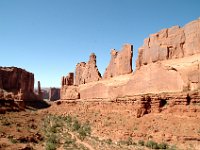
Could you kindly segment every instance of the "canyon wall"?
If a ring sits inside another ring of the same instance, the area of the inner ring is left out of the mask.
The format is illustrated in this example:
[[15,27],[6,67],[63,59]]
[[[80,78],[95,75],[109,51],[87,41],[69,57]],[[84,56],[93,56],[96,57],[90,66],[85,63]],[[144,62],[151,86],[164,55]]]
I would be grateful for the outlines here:
[[24,70],[20,68],[14,67],[0,67],[0,99],[3,100],[33,100],[40,99],[40,96],[36,95],[34,92],[34,74],[31,73]]
[[170,28],[161,30],[158,33],[152,34],[147,38],[144,40],[144,44],[143,46],[139,48],[138,54],[138,58],[136,62],[137,69],[144,65],[154,62],[165,60],[182,58],[185,57],[200,53],[200,19],[187,23],[184,27],[174,26]]
[[[92,68],[88,67],[87,63],[80,63],[77,65],[76,72],[75,84],[66,86],[62,86],[61,99],[65,99],[102,100],[114,100],[125,97],[148,94],[177,93],[186,93],[185,98],[188,92],[200,90],[200,20],[198,19],[189,23],[182,28],[175,26],[171,28],[162,30],[157,33],[150,35],[150,37],[144,40],[144,44],[140,49],[139,47],[138,58],[136,64],[137,69],[132,73],[132,45],[127,44],[118,52],[114,50],[111,51],[111,60],[106,70],[102,79],[98,76],[96,76],[97,70],[92,79],[89,69],[85,70],[85,68]],[[87,72],[86,74],[82,73]]]

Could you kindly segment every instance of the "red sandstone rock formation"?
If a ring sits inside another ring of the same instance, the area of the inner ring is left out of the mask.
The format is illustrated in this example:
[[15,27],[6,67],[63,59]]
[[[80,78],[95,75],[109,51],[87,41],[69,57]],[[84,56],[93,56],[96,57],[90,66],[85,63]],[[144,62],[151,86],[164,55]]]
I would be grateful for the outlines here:
[[154,62],[171,59],[177,58],[181,58],[193,55],[199,53],[200,53],[200,19],[199,19],[186,24],[182,29],[178,26],[174,26],[170,28],[161,30],[160,32],[153,34],[150,35],[150,37],[144,40],[144,44],[140,49],[139,47],[138,58],[136,64],[137,68],[139,68],[143,65],[145,65]]
[[74,85],[74,73],[70,72],[65,78],[63,75],[61,83],[62,86],[67,85],[67,86]]
[[59,100],[60,98],[60,89],[58,88],[50,88],[49,91],[49,100],[52,101]]
[[[64,89],[62,93],[66,98],[69,94],[68,100],[72,95],[74,99],[78,98],[86,100],[94,99],[101,100],[113,100],[129,96],[142,95],[149,93],[154,94],[191,92],[200,90],[200,46],[198,42],[200,39],[199,19],[186,25],[182,28],[176,26],[169,29],[165,29],[157,33],[152,35],[145,41],[144,46],[140,48],[137,63],[137,69],[133,74],[129,74],[132,69],[130,64],[132,56],[132,45],[126,45],[124,49],[118,53],[114,50],[111,52],[112,56],[111,61],[104,75],[104,79],[109,79],[90,83],[84,82],[82,76],[87,64],[85,63],[80,63],[76,72],[77,74],[77,86],[71,86],[68,90]],[[149,104],[146,101],[138,104],[142,107],[146,107]],[[141,116],[150,110],[144,110],[137,113]],[[80,93],[78,97],[73,95],[74,90],[77,95]],[[86,83],[88,84],[80,84],[82,83]],[[155,106],[155,102],[152,107]]]
[[38,98],[34,92],[34,76],[32,73],[28,72],[27,71],[20,68],[14,67],[0,67],[0,99],[8,100],[6,99],[15,100],[33,100]]
[[120,75],[128,74],[132,72],[132,58],[133,50],[133,46],[129,44],[125,44],[122,49],[121,51],[117,52],[115,49],[111,50],[111,60],[103,76],[103,79],[108,79],[112,77],[114,77]]
[[42,93],[40,81],[38,81],[38,98],[42,100],[43,98],[43,93]]
[[62,77],[61,85],[60,96],[61,99],[79,99],[80,97],[80,95],[78,91],[76,86],[74,86],[74,73],[69,73],[66,77]]
[[83,62],[79,63],[76,65],[75,78],[75,85],[78,85],[87,83],[95,81],[99,81],[101,79],[101,75],[96,65],[96,56],[93,52],[90,56],[90,58],[88,62],[87,63]]

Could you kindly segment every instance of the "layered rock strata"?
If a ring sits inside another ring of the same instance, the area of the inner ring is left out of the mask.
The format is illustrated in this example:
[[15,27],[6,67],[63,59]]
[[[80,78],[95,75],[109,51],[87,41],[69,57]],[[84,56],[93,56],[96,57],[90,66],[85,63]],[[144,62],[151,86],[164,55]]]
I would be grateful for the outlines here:
[[5,100],[36,100],[41,98],[39,97],[34,92],[34,74],[31,73],[24,70],[20,68],[14,67],[0,67],[0,99]]
[[[115,51],[116,50],[111,51],[111,60],[105,72],[102,80],[91,80],[97,82],[85,82],[85,75],[82,73],[86,63],[80,63],[77,71],[76,69],[77,84],[78,86],[71,85],[64,88],[61,94],[61,99],[65,99],[69,94],[68,100],[71,96],[73,99],[92,100],[109,100],[114,101],[120,98],[126,100],[125,97],[129,97],[138,95],[151,94],[176,93],[185,93],[186,95],[191,92],[200,90],[200,24],[200,20],[195,20],[181,28],[177,26],[168,29],[164,29],[157,33],[151,35],[144,41],[144,45],[139,50],[138,58],[136,62],[138,68],[131,75],[132,67],[130,63],[132,60],[132,45],[125,45],[123,49],[119,52]],[[138,116],[149,112],[149,106],[148,98],[141,98],[139,102],[141,102],[141,107],[147,109],[140,112]],[[151,106],[151,108],[159,106],[159,100]],[[71,95],[75,92],[77,96]],[[63,94],[66,97],[62,97]]]

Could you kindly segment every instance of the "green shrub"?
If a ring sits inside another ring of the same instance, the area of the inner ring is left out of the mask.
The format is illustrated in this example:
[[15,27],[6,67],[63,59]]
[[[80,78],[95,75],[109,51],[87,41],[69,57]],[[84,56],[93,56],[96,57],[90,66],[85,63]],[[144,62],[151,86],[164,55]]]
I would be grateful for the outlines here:
[[53,143],[57,144],[59,141],[59,139],[57,135],[56,134],[52,134],[47,138],[47,142]]
[[126,146],[132,145],[136,145],[135,141],[134,143],[131,137],[130,136],[127,140],[123,140],[119,141],[119,144],[124,145],[128,145]]
[[11,136],[10,136],[7,138],[11,141],[10,142],[14,144],[18,142],[18,141]]
[[80,129],[81,125],[78,121],[79,120],[75,120],[73,123],[72,127],[72,131],[78,131]]
[[159,149],[168,149],[169,145],[168,147],[168,144],[164,143],[161,143],[157,146],[159,146]]
[[150,140],[151,141],[147,141],[146,146],[147,147],[153,149],[159,149],[158,143],[155,142]]
[[145,142],[143,140],[139,140],[138,143],[139,145],[144,146],[145,144]]
[[58,142],[59,144],[59,139],[57,135],[55,133],[51,133],[53,134],[49,134],[51,135],[47,138],[46,143],[46,150],[55,150],[57,146]]
[[64,147],[65,149],[77,147],[76,144],[76,139],[72,139],[72,137],[70,136],[66,136],[68,137],[65,137]]
[[91,135],[91,128],[88,121],[81,126],[80,127],[78,131],[79,135],[81,140],[84,140],[85,137],[89,135]]
[[112,145],[112,140],[110,139],[105,140],[106,143],[110,145],[111,143]]
[[69,115],[67,115],[64,119],[69,127],[70,125],[71,127],[72,121],[72,117]]
[[47,142],[46,145],[46,150],[56,150],[56,144],[55,143]]

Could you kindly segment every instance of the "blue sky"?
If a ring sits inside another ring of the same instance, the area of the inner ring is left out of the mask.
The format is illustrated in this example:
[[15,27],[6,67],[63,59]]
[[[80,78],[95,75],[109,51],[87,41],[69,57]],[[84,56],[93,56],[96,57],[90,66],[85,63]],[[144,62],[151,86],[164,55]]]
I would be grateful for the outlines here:
[[110,49],[114,48],[120,50],[124,43],[130,43],[134,45],[134,63],[137,56],[137,50],[143,43],[144,38],[148,37],[149,34],[157,32],[162,29],[176,25],[182,26],[191,21],[200,18],[200,0],[0,0],[0,66],[15,66],[23,68],[35,74],[35,81],[40,80],[43,87],[59,87],[61,76],[65,75],[69,72],[75,71],[75,67],[78,62],[87,61],[91,52],[94,52],[97,56],[97,65],[102,75],[110,60]]

